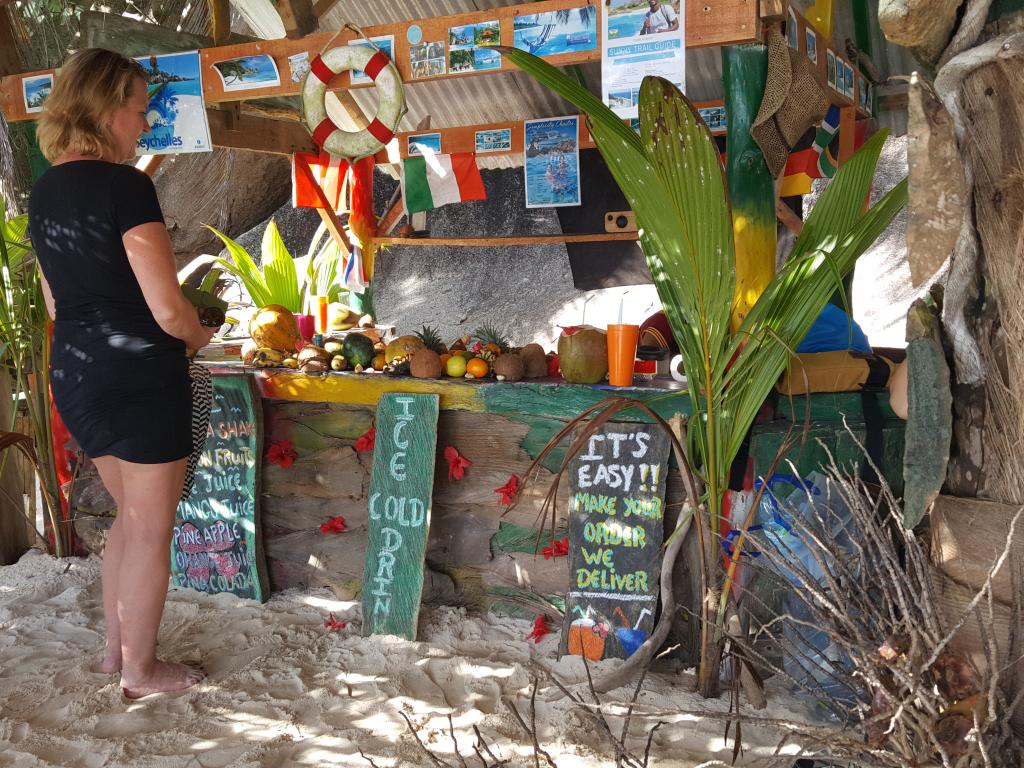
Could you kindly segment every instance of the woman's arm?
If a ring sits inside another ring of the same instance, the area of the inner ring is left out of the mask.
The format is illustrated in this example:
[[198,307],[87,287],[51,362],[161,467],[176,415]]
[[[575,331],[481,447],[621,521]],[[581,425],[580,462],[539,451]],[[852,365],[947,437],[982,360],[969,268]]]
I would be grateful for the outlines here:
[[146,302],[159,326],[168,334],[185,342],[190,349],[198,349],[207,345],[217,329],[201,326],[195,307],[184,297],[178,282],[171,244],[163,222],[150,222],[130,228],[123,236],[123,241],[130,265],[141,288]]
[[43,271],[37,267],[39,273],[40,283],[45,305],[48,313],[51,320],[55,320],[55,307],[52,293],[43,273]]

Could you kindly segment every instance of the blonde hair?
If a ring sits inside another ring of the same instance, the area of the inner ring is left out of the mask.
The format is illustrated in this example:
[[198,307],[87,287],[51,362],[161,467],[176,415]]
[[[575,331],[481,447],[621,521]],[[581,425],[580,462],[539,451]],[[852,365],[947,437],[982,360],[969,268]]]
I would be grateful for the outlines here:
[[119,149],[108,125],[109,116],[112,110],[125,105],[130,96],[133,82],[137,77],[146,82],[146,71],[135,61],[120,54],[101,48],[89,48],[77,52],[70,57],[56,75],[53,88],[44,105],[37,129],[37,139],[43,155],[52,162],[67,150],[117,161],[121,160],[117,155]]

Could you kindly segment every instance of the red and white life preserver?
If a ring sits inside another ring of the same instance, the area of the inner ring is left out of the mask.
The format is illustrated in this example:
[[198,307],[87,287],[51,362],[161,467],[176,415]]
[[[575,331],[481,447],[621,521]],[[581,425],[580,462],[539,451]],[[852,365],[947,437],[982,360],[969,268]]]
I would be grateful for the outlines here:
[[[385,52],[366,46],[337,46],[312,59],[303,84],[302,97],[305,121],[315,143],[330,154],[354,161],[376,153],[392,139],[405,110],[404,91],[399,73]],[[360,70],[373,80],[378,90],[378,108],[376,114],[365,130],[354,132],[344,131],[333,122],[326,112],[325,101],[328,86],[337,73]]]

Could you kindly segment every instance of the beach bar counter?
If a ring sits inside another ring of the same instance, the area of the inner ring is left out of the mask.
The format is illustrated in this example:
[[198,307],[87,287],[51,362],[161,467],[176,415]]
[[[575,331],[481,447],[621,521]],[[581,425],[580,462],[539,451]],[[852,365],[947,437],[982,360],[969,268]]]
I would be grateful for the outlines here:
[[[625,480],[651,483],[659,518],[670,531],[684,499],[683,482],[666,446],[663,478],[654,464],[601,466],[595,474],[563,477],[554,506],[555,522],[541,514],[546,494],[566,457],[568,438],[547,454],[529,478],[526,473],[551,439],[581,412],[613,395],[641,402],[666,420],[689,411],[688,393],[673,379],[659,378],[627,388],[575,385],[554,378],[519,381],[427,379],[369,373],[332,372],[318,377],[284,369],[254,369],[238,363],[210,362],[216,394],[206,448],[192,493],[179,507],[172,566],[175,584],[265,600],[272,591],[328,585],[342,599],[361,594],[374,515],[409,535],[415,521],[425,544],[423,600],[483,609],[500,608],[534,616],[537,594],[564,599],[572,579],[609,579],[595,569],[571,577],[569,542],[570,498],[590,483],[614,488]],[[860,393],[811,395],[810,408],[803,397],[779,398],[773,417],[752,428],[749,452],[754,476],[766,474],[797,413],[799,432],[809,411],[811,422],[808,437],[785,455],[802,474],[827,464],[827,450],[842,467],[856,461],[866,434]],[[80,467],[69,500],[77,534],[85,549],[99,552],[114,511],[92,466]],[[893,415],[884,392],[879,394],[883,474],[898,495],[902,491],[903,423]],[[640,409],[628,409],[603,426],[608,446],[624,449],[640,434],[664,432]],[[401,576],[401,563],[376,564],[370,577]],[[409,489],[418,480],[425,505],[412,504]],[[612,503],[596,493],[581,495],[592,504]],[[389,403],[387,434],[379,430],[386,416],[377,407]],[[604,533],[605,544],[634,545],[628,534],[612,543]],[[376,485],[382,480],[402,480],[393,488]],[[519,486],[523,489],[517,504],[507,504]],[[686,549],[676,569],[686,571]],[[377,478],[375,461],[385,468]],[[416,417],[426,426],[412,428]]]

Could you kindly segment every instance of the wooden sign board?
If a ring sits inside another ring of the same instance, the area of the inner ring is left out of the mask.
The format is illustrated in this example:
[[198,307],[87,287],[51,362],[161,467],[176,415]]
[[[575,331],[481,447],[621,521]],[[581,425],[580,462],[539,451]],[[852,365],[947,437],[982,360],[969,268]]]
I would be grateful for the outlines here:
[[362,635],[392,634],[414,641],[423,583],[426,545],[430,522],[440,396],[390,393],[381,396],[376,411],[376,437],[369,495],[369,532],[362,593]]
[[259,517],[259,484],[262,453],[262,402],[252,377],[244,375],[215,375],[213,379],[214,399],[205,448],[197,467],[195,481],[188,499],[179,503],[175,518],[171,551],[173,584],[209,593],[230,592],[243,598],[265,601],[269,596]]
[[570,496],[569,544],[570,590],[567,595],[560,654],[583,655],[589,660],[630,657],[641,645],[653,629],[659,587],[667,466],[670,443],[668,435],[657,425],[621,423],[609,423],[590,438],[587,446],[571,461],[569,482]]

